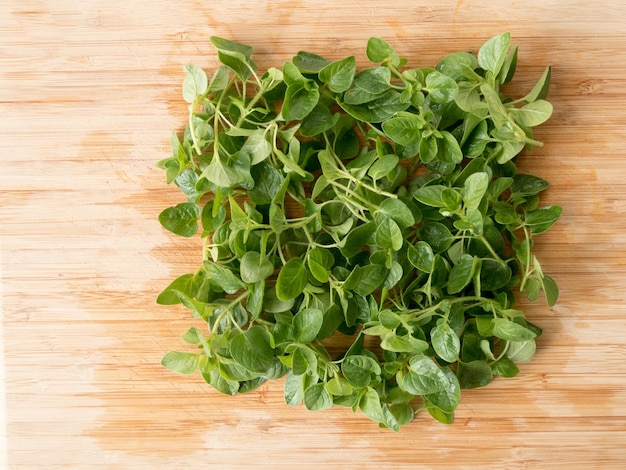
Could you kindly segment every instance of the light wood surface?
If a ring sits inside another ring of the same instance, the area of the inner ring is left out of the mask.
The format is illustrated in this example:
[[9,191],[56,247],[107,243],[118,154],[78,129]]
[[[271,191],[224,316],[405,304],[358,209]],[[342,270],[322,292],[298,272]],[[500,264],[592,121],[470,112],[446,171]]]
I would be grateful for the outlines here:
[[[0,2],[0,268],[1,282],[0,377],[5,376],[0,398],[0,459],[0,468],[20,469],[290,469],[297,468],[376,469],[579,469],[626,468],[626,54],[626,4],[622,0],[493,2],[475,0],[441,1],[250,1],[16,0]],[[545,329],[535,361],[522,366],[518,378],[493,382],[488,388],[464,392],[454,425],[444,426],[423,415],[396,435],[343,408],[314,413],[283,405],[282,382],[268,384],[247,395],[226,398],[203,384],[200,376],[176,376],[158,365],[163,352],[184,346],[179,336],[192,324],[187,310],[155,305],[155,297],[170,280],[198,266],[198,240],[186,242],[161,230],[156,217],[164,207],[181,201],[177,190],[166,185],[154,162],[169,155],[169,132],[183,128],[186,110],[181,94],[184,63],[193,63],[210,70],[217,62],[208,37],[215,34],[253,45],[260,68],[279,65],[301,49],[336,58],[355,53],[363,68],[365,42],[372,34],[386,39],[414,65],[432,65],[447,52],[478,48],[487,37],[509,30],[520,51],[517,77],[510,90],[528,90],[548,63],[553,66],[553,118],[536,132],[545,145],[525,157],[523,166],[553,183],[543,201],[564,206],[562,220],[539,240],[538,257],[562,288],[560,302],[551,310],[541,302],[526,306],[530,318]]]

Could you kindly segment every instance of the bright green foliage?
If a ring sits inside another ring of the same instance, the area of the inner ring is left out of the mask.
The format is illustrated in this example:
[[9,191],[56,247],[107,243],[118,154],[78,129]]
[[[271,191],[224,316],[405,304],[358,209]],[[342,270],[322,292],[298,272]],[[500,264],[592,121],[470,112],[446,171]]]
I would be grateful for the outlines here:
[[[500,88],[514,77],[518,51],[507,32],[488,40],[475,55],[466,51],[445,56],[435,67],[411,68],[385,40],[370,38],[365,53],[374,66],[359,70],[354,55],[333,62],[313,53],[299,52],[292,60],[259,75],[250,46],[215,37],[211,39],[222,65],[210,76],[194,65],[187,65],[182,97],[189,105],[188,125],[182,135],[172,135],[172,156],[159,162],[168,183],[176,183],[185,200],[159,214],[161,224],[176,235],[203,238],[202,263],[198,271],[177,277],[156,299],[162,305],[182,304],[208,323],[206,331],[191,327],[182,338],[196,348],[195,352],[172,351],[163,356],[163,366],[185,375],[198,371],[213,388],[230,395],[250,391],[268,380],[284,378],[286,403],[320,411],[336,404],[358,410],[384,427],[397,431],[423,409],[441,423],[451,423],[463,389],[485,386],[495,377],[513,377],[520,372],[516,364],[532,360],[541,330],[513,306],[515,290],[535,301],[542,291],[550,307],[558,300],[558,285],[542,268],[532,250],[536,242],[561,216],[560,206],[540,206],[540,196],[549,184],[537,175],[516,172],[520,151],[542,144],[533,138],[532,128],[545,122],[553,112],[546,98],[551,72],[549,67],[524,98],[512,99]],[[330,354],[327,339],[333,335],[351,336],[351,345],[343,352]]]

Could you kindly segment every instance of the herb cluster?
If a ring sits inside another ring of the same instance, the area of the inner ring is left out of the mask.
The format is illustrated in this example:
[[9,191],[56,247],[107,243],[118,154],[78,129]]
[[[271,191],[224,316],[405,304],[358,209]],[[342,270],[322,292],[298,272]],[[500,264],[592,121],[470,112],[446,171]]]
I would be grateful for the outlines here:
[[[537,236],[550,228],[562,214],[559,206],[540,206],[540,194],[549,184],[535,175],[517,172],[515,161],[523,149],[542,144],[533,138],[532,128],[547,121],[553,110],[546,98],[550,80],[550,67],[526,96],[513,100],[500,90],[514,75],[518,52],[507,33],[489,39],[476,54],[461,52],[447,55],[434,67],[410,68],[389,44],[378,38],[368,40],[366,54],[374,66],[358,71],[355,56],[332,62],[316,54],[300,52],[281,67],[259,74],[249,46],[212,36],[221,64],[209,78],[201,68],[188,64],[182,94],[189,106],[189,120],[182,138],[172,133],[172,156],[157,164],[186,196],[186,201],[164,210],[158,218],[165,228],[186,238],[202,232],[202,264],[196,272],[177,277],[158,297],[158,304],[182,304],[209,324],[206,331],[191,327],[182,338],[197,348],[194,352],[172,351],[163,356],[162,365],[183,375],[199,371],[208,384],[227,395],[250,391],[267,380],[284,378],[286,403],[318,411],[336,405],[348,407],[395,431],[424,409],[442,423],[451,423],[463,389],[484,386],[496,376],[512,377],[519,373],[516,363],[531,360],[541,329],[524,318],[524,312],[515,308],[514,290],[535,301],[542,291],[549,305],[556,303],[559,288],[531,252]],[[345,350],[334,353],[327,339],[339,335],[350,340]]]

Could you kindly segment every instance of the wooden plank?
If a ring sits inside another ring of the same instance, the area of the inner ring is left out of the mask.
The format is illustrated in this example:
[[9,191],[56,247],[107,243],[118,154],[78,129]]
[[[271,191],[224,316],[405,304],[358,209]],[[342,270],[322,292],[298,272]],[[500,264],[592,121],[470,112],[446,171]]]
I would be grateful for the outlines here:
[[[0,455],[4,438],[8,469],[185,468],[203,465],[219,469],[262,468],[421,468],[500,469],[623,468],[626,464],[626,308],[623,303],[626,284],[626,168],[623,157],[626,146],[626,65],[622,59],[626,43],[626,3],[617,0],[553,2],[410,1],[211,1],[149,2],[41,0],[29,2],[5,1],[0,8],[0,132],[2,172],[0,178],[0,349],[5,383],[0,399]],[[536,134],[546,144],[524,157],[522,167],[551,181],[544,201],[564,205],[562,220],[541,238],[537,253],[544,267],[561,285],[561,301],[553,308],[523,302],[530,318],[544,328],[536,358],[515,379],[497,380],[484,389],[465,391],[455,424],[445,427],[422,415],[398,434],[380,430],[363,416],[341,408],[317,413],[284,406],[280,380],[245,396],[225,397],[207,388],[198,376],[184,377],[171,374],[158,365],[163,352],[183,346],[179,337],[193,322],[181,307],[156,307],[154,297],[175,276],[196,268],[198,248],[194,240],[186,244],[161,230],[156,218],[162,208],[180,201],[176,190],[166,187],[154,163],[169,154],[169,134],[184,127],[186,107],[180,95],[184,64],[190,62],[209,69],[217,63],[208,37],[215,34],[254,45],[260,68],[279,65],[302,48],[334,59],[353,53],[365,67],[364,43],[371,34],[385,38],[415,65],[432,65],[447,52],[477,48],[487,37],[508,30],[520,48],[518,72],[510,92],[524,94],[550,63],[553,68],[552,100],[556,113]]]

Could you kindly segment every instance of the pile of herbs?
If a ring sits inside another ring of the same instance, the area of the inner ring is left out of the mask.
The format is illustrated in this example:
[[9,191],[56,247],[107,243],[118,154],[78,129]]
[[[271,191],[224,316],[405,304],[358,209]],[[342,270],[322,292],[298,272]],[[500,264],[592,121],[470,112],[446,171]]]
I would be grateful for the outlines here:
[[250,46],[212,36],[221,64],[210,77],[200,68],[187,64],[182,96],[189,105],[189,119],[183,136],[172,135],[172,156],[159,162],[168,183],[176,183],[187,200],[164,210],[158,218],[165,229],[187,238],[200,232],[203,242],[200,269],[176,278],[156,299],[162,305],[182,304],[207,323],[207,329],[190,328],[182,338],[196,350],[167,352],[162,365],[183,375],[198,371],[209,385],[226,394],[246,393],[269,380],[283,378],[285,403],[322,411],[336,404],[358,410],[384,427],[397,430],[423,409],[442,423],[451,423],[463,389],[485,386],[496,376],[513,377],[520,372],[516,364],[532,359],[541,329],[515,307],[515,290],[535,301],[542,291],[550,307],[557,301],[558,286],[542,269],[532,250],[537,236],[550,228],[560,216],[560,206],[540,206],[539,196],[549,185],[543,178],[517,171],[516,161],[521,151],[542,144],[533,138],[532,128],[547,121],[553,110],[546,98],[550,79],[549,67],[526,96],[513,100],[500,90],[514,76],[518,51],[507,33],[489,39],[477,53],[461,52],[447,55],[434,67],[410,68],[389,44],[375,36],[367,42],[366,55],[374,65],[358,71],[354,55],[332,62],[318,55],[302,51],[281,67],[259,74]]

